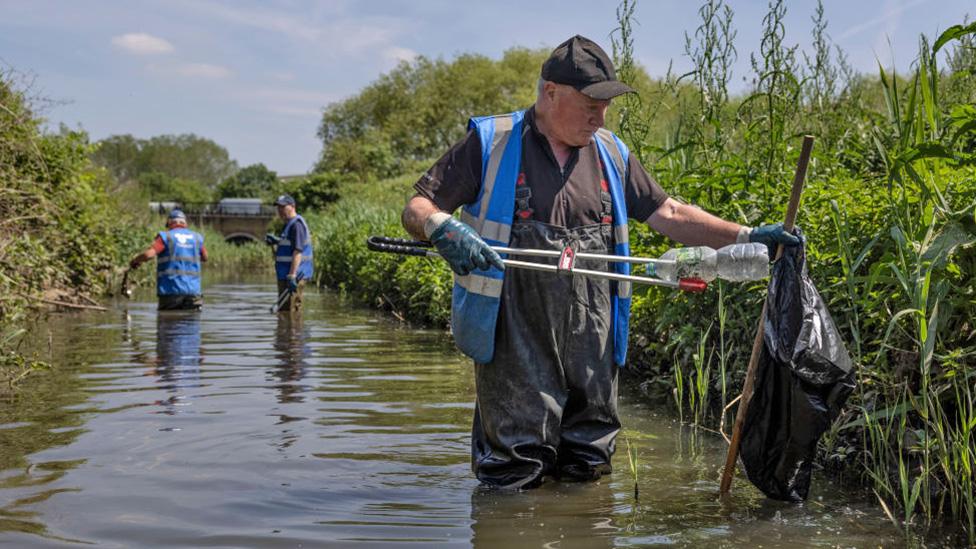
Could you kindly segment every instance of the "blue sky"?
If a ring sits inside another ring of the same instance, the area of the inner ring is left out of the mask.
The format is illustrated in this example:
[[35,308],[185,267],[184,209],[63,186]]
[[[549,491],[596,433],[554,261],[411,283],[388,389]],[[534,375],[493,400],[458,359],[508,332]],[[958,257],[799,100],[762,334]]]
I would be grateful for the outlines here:
[[[275,0],[266,2],[202,0],[139,1],[0,0],[0,68],[15,70],[30,87],[30,95],[46,98],[42,113],[53,126],[62,123],[87,130],[94,139],[127,132],[141,138],[160,134],[195,133],[221,143],[242,166],[260,162],[284,175],[308,172],[321,149],[315,133],[323,106],[353,94],[404,59],[419,55],[449,59],[461,52],[476,52],[496,58],[511,46],[550,47],[579,32],[610,48],[609,34],[616,27],[616,1],[570,0],[465,2],[460,0]],[[861,71],[876,72],[876,58],[904,70],[914,58],[919,32],[932,36],[976,10],[973,0],[824,0],[829,35],[846,51],[852,64]],[[683,54],[684,33],[697,27],[699,2],[675,0],[637,0],[635,44],[636,57],[652,75],[663,75],[672,59],[677,71],[689,66]],[[736,77],[741,80],[748,68],[748,53],[757,49],[766,0],[727,0],[735,12],[739,58]],[[787,42],[807,47],[815,1],[788,0]]]

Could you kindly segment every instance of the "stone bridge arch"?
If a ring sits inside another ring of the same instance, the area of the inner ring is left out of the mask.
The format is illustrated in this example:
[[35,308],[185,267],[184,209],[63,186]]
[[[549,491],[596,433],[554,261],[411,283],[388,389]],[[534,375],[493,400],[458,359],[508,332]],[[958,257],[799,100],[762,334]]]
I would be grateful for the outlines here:
[[165,215],[173,207],[180,206],[186,215],[190,225],[206,226],[220,233],[226,241],[241,244],[248,242],[262,242],[270,224],[276,217],[275,207],[260,203],[259,199],[224,199],[217,203],[199,204],[149,203],[152,210]]
[[226,242],[237,244],[241,244],[253,242],[262,242],[264,233],[261,234],[262,238],[258,238],[256,235],[249,232],[237,232],[228,234],[221,233],[224,237]]

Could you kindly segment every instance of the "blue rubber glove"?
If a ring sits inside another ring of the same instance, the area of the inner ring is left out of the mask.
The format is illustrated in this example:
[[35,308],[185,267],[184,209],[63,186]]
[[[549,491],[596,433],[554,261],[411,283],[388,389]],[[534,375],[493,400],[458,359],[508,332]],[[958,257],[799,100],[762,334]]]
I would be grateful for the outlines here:
[[503,270],[504,266],[501,257],[484,242],[472,227],[452,217],[439,225],[430,235],[430,240],[437,249],[440,255],[447,261],[454,272],[462,276],[466,275],[476,268],[486,270],[491,266]]
[[795,246],[801,243],[800,239],[796,236],[785,231],[784,224],[780,222],[775,224],[763,225],[752,229],[749,234],[749,242],[762,243],[766,245],[769,251],[769,255],[770,259],[774,259],[778,244],[782,244],[785,246]]
[[265,242],[269,245],[277,245],[280,240],[281,239],[277,236],[269,233],[270,234],[266,234],[265,238]]
[[289,275],[287,278],[288,287],[289,291],[295,293],[298,289],[298,281],[295,275]]

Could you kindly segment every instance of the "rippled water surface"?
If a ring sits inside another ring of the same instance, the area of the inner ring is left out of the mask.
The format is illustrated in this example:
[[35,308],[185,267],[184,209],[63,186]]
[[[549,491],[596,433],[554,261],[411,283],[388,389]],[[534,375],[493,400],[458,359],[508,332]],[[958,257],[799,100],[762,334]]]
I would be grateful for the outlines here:
[[[652,412],[622,391],[622,433],[612,476],[594,484],[549,484],[528,493],[500,494],[480,489],[469,471],[469,435],[474,387],[469,365],[442,332],[403,328],[372,312],[348,306],[330,294],[309,294],[303,320],[268,313],[274,297],[272,284],[223,283],[209,286],[203,313],[158,313],[151,295],[113,304],[113,310],[55,317],[31,330],[38,354],[55,358],[56,370],[31,377],[11,399],[0,400],[0,545],[15,547],[50,546],[325,547],[632,547],[657,546],[872,547],[901,545],[901,538],[871,502],[856,500],[818,475],[810,501],[800,506],[767,501],[739,478],[731,502],[716,502],[717,478],[726,448],[715,435],[682,429],[665,413]],[[637,449],[640,498],[636,504],[626,442]]]

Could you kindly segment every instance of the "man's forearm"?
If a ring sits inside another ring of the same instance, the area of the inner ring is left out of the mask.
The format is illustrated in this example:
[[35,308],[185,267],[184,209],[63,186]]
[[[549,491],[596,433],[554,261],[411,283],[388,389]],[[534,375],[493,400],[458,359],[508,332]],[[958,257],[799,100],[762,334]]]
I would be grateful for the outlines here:
[[696,207],[681,203],[669,197],[648,220],[648,225],[653,229],[678,242],[688,246],[708,246],[714,248],[719,248],[736,242],[740,230],[742,226],[736,223],[724,220]]
[[424,230],[425,224],[432,214],[442,211],[431,201],[421,195],[415,195],[408,202],[402,213],[401,220],[404,227],[413,238],[420,240],[426,240],[427,237]]
[[144,251],[133,258],[130,262],[130,268],[136,268],[141,264],[156,256],[155,250],[151,247]]

